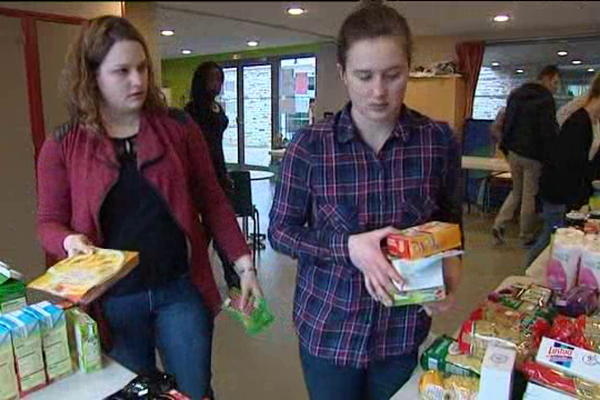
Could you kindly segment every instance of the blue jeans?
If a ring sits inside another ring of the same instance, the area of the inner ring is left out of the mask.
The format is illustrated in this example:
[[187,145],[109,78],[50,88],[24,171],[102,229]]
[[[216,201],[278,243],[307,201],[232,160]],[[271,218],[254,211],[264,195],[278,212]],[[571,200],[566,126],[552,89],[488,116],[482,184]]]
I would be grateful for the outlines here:
[[565,217],[566,209],[566,205],[549,203],[542,199],[542,217],[544,221],[543,228],[536,241],[531,248],[526,261],[526,267],[529,267],[539,255],[550,243],[552,231],[554,227],[565,227],[566,225]]
[[312,356],[300,344],[300,355],[305,381],[309,394],[310,400],[389,400],[410,378],[417,364],[418,356],[418,349],[411,353],[374,362],[367,369],[360,369],[352,367],[336,366],[328,360]]
[[211,353],[213,329],[213,318],[196,287],[192,284],[188,275],[150,290],[119,296],[108,296],[104,299],[103,308],[110,330],[113,347],[108,355],[127,368],[139,374],[156,370],[155,348],[158,348],[166,372],[175,376],[179,390],[198,400],[205,396],[211,396]]

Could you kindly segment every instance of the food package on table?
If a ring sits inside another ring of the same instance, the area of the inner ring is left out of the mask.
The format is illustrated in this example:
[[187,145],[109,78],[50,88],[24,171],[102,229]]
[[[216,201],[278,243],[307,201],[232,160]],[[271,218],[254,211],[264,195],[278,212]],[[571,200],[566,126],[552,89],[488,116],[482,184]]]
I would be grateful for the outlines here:
[[386,239],[388,253],[393,256],[406,259],[414,259],[426,257],[441,252],[461,247],[461,235],[459,225],[450,223],[436,221],[432,221],[427,223],[402,230],[400,233],[388,235]]
[[577,279],[579,264],[583,243],[584,233],[574,228],[559,228],[554,235],[550,258],[547,269],[546,275],[548,287],[558,293],[563,293],[575,286]]
[[548,305],[553,294],[551,289],[535,283],[527,284],[516,283],[508,287],[492,293],[488,295],[488,300],[499,303],[516,310],[520,310],[527,308],[532,309],[531,305],[543,307]]
[[12,269],[6,264],[0,261],[0,314],[9,313],[20,309],[26,306],[26,290],[23,275],[20,273]]
[[10,330],[6,327],[0,324],[0,399],[7,400],[15,400],[19,398],[18,381],[15,369],[15,362]]
[[544,337],[537,352],[535,360],[536,362],[570,375],[575,376],[597,385],[600,384],[600,354],[563,342],[550,338]]
[[[560,315],[553,320],[551,328],[545,335],[546,337],[557,340],[588,350],[593,351],[593,342],[587,338],[585,329],[586,325],[586,321],[584,316],[575,319]],[[590,321],[588,328],[588,335],[593,336],[595,331],[597,334],[597,327]]]
[[245,309],[241,309],[241,292],[236,289],[231,289],[229,293],[229,297],[223,304],[223,309],[230,313],[235,318],[242,322],[248,335],[253,336],[258,335],[268,329],[274,321],[275,318],[269,309],[264,298],[254,299],[249,300]]
[[581,251],[581,261],[578,278],[578,284],[582,286],[587,286],[594,289],[600,289],[600,240],[586,240]]
[[470,377],[448,374],[443,374],[439,371],[428,370],[421,377],[419,384],[419,392],[422,400],[477,400],[479,384],[479,379],[475,377]]
[[457,341],[454,339],[443,334],[435,340],[422,354],[420,360],[421,365],[424,370],[437,370],[442,372],[465,376],[478,377],[481,371],[482,359],[480,358],[461,353]]
[[531,353],[536,349],[543,334],[549,330],[554,313],[546,307],[539,307],[526,311],[518,311],[500,304],[487,301],[471,314],[470,318],[462,324],[459,339],[459,347],[462,353],[472,355],[483,358],[487,347],[491,344],[502,347],[514,348],[517,352],[517,366]]
[[70,351],[73,364],[81,371],[88,373],[94,372],[102,369],[102,361],[100,340],[96,321],[78,307],[73,307],[66,310],[68,335]]
[[575,396],[579,399],[592,400],[600,400],[600,386],[557,370],[543,365],[532,360],[528,360],[523,363],[522,370],[528,380],[570,395]]
[[590,346],[589,349],[595,352],[600,353],[600,315],[593,315],[591,316],[581,316],[577,318],[577,323],[579,327],[583,330],[583,335],[587,340]]
[[560,314],[575,318],[584,315],[590,315],[594,313],[598,307],[598,297],[599,291],[597,289],[586,286],[577,285],[565,293],[555,300],[555,308]]

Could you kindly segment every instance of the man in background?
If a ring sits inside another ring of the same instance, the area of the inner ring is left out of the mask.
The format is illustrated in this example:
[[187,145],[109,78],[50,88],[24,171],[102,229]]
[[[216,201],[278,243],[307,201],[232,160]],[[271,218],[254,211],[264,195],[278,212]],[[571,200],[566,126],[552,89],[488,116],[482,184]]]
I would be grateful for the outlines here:
[[520,208],[520,231],[519,238],[523,246],[528,247],[535,241],[536,212],[535,201],[538,190],[538,183],[541,172],[542,162],[546,157],[547,145],[557,134],[558,130],[555,102],[553,96],[560,89],[560,74],[558,68],[552,64],[543,68],[539,74],[537,81],[523,84],[509,95],[505,112],[501,143],[508,153],[507,157],[513,181],[513,188],[503,204],[495,220],[492,234],[496,244],[503,244],[506,223],[512,219],[516,211]]

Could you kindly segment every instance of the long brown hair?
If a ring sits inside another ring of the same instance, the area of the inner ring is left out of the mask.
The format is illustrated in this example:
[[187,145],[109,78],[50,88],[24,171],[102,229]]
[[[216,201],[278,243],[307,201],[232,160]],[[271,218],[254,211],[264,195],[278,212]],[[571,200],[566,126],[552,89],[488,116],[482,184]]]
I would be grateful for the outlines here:
[[75,41],[71,44],[61,76],[59,84],[59,89],[68,109],[72,121],[83,125],[95,133],[104,133],[100,109],[102,101],[102,96],[97,84],[96,73],[99,67],[114,44],[120,41],[129,40],[140,43],[145,53],[148,65],[148,89],[146,98],[142,108],[145,110],[158,111],[166,109],[166,101],[164,95],[157,86],[154,79],[154,72],[146,42],[141,34],[127,19],[115,16],[106,15],[92,19],[85,23]]
[[587,93],[586,100],[586,104],[590,102],[590,101],[599,97],[600,97],[600,72],[597,72],[594,77],[591,83]]

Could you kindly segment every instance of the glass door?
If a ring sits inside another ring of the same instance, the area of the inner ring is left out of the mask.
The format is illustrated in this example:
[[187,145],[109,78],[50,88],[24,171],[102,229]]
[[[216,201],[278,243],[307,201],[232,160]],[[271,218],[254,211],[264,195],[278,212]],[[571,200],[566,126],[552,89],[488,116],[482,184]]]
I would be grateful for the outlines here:
[[272,67],[269,63],[259,65],[246,65],[242,67],[243,71],[242,77],[243,97],[243,120],[242,131],[244,155],[242,162],[243,166],[252,166],[267,167],[270,165],[271,157],[269,153],[272,147]]
[[239,162],[238,157],[238,90],[237,79],[238,67],[232,67],[230,68],[224,68],[224,82],[222,92],[220,96],[217,100],[224,108],[226,114],[229,120],[229,124],[223,135],[223,149],[226,163],[236,164]]

